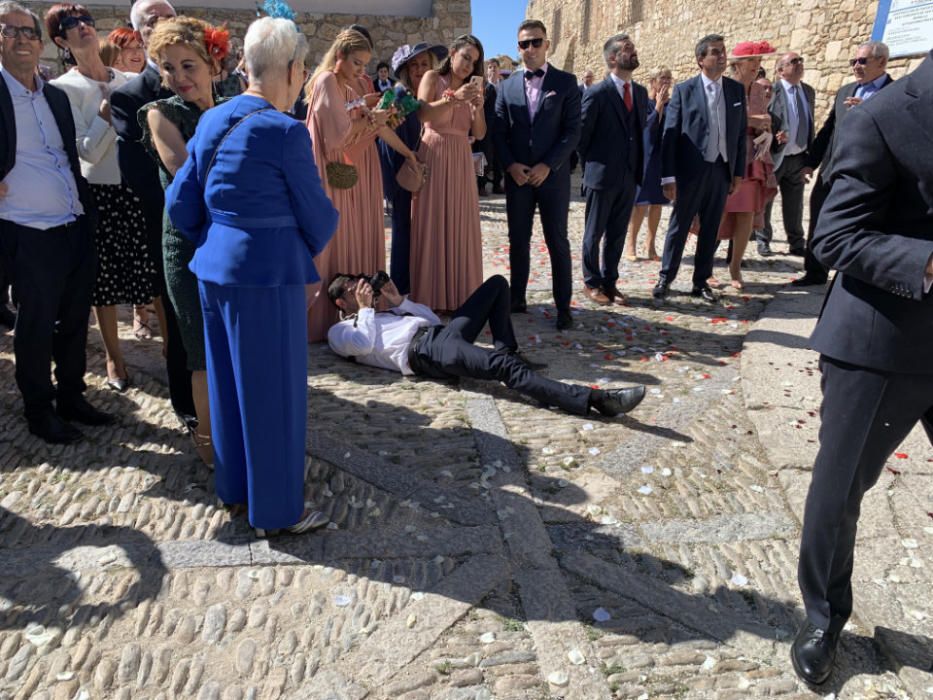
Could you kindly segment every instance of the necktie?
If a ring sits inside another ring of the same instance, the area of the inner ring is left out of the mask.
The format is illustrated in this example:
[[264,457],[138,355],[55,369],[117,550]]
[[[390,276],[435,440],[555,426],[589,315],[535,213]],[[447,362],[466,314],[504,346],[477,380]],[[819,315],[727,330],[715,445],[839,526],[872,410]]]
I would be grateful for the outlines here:
[[808,137],[808,126],[807,115],[802,100],[800,86],[793,86],[795,106],[797,117],[797,130],[795,142],[801,148],[806,148]]
[[710,122],[709,125],[709,141],[707,159],[712,162],[721,152],[721,148],[719,142],[720,131],[719,124],[719,116],[716,86],[713,82],[707,85]]
[[524,73],[525,80],[529,80],[535,77],[542,77],[544,74],[544,70],[540,68],[533,71],[527,69]]
[[631,86],[630,82],[625,82],[623,92],[623,99],[625,106],[628,111],[632,111],[633,107],[633,103],[631,91]]

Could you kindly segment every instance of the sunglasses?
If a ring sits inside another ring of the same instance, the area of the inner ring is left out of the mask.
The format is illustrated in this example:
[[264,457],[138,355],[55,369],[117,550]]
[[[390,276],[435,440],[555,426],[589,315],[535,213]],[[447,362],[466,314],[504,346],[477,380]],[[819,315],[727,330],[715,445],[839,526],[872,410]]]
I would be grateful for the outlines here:
[[802,65],[804,62],[804,58],[800,57],[796,57],[787,61],[787,64],[792,65]]
[[518,45],[520,49],[525,50],[532,46],[536,48],[540,48],[543,44],[545,38],[537,38],[518,41]]
[[41,37],[34,27],[6,25],[5,24],[0,26],[0,35],[8,39],[14,39],[18,37],[21,37],[27,40],[35,40]]
[[71,15],[64,18],[60,21],[59,27],[61,31],[66,32],[77,27],[82,23],[88,27],[95,27],[95,20],[91,17],[87,15],[83,15],[77,16]]
[[856,64],[864,66],[874,57],[863,57],[859,58],[854,58],[849,60],[849,65],[854,67]]

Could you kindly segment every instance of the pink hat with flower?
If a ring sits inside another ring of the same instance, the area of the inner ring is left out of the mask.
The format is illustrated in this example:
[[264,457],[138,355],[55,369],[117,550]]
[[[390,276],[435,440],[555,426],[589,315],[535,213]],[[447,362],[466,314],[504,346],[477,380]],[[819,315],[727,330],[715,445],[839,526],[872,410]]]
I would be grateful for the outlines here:
[[770,45],[769,41],[744,41],[736,44],[729,55],[729,59],[736,59],[760,57],[775,53],[776,49]]

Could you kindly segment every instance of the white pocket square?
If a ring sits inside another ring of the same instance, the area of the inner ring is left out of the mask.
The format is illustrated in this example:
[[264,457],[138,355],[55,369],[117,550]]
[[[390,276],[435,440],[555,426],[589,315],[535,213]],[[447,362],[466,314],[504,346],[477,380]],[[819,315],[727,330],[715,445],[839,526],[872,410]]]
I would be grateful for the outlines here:
[[740,102],[738,102],[733,104],[733,107],[737,107],[741,106],[742,103]]
[[552,97],[557,95],[556,91],[554,91],[552,90],[545,94],[545,97]]

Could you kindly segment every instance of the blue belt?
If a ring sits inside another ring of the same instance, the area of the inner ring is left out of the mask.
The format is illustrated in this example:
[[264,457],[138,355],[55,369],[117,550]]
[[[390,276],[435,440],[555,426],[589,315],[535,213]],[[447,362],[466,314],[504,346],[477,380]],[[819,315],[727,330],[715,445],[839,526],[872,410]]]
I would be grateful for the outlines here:
[[213,222],[241,229],[274,228],[283,228],[287,227],[298,228],[298,223],[294,216],[290,214],[280,216],[258,217],[249,217],[212,210],[209,210],[210,217]]

